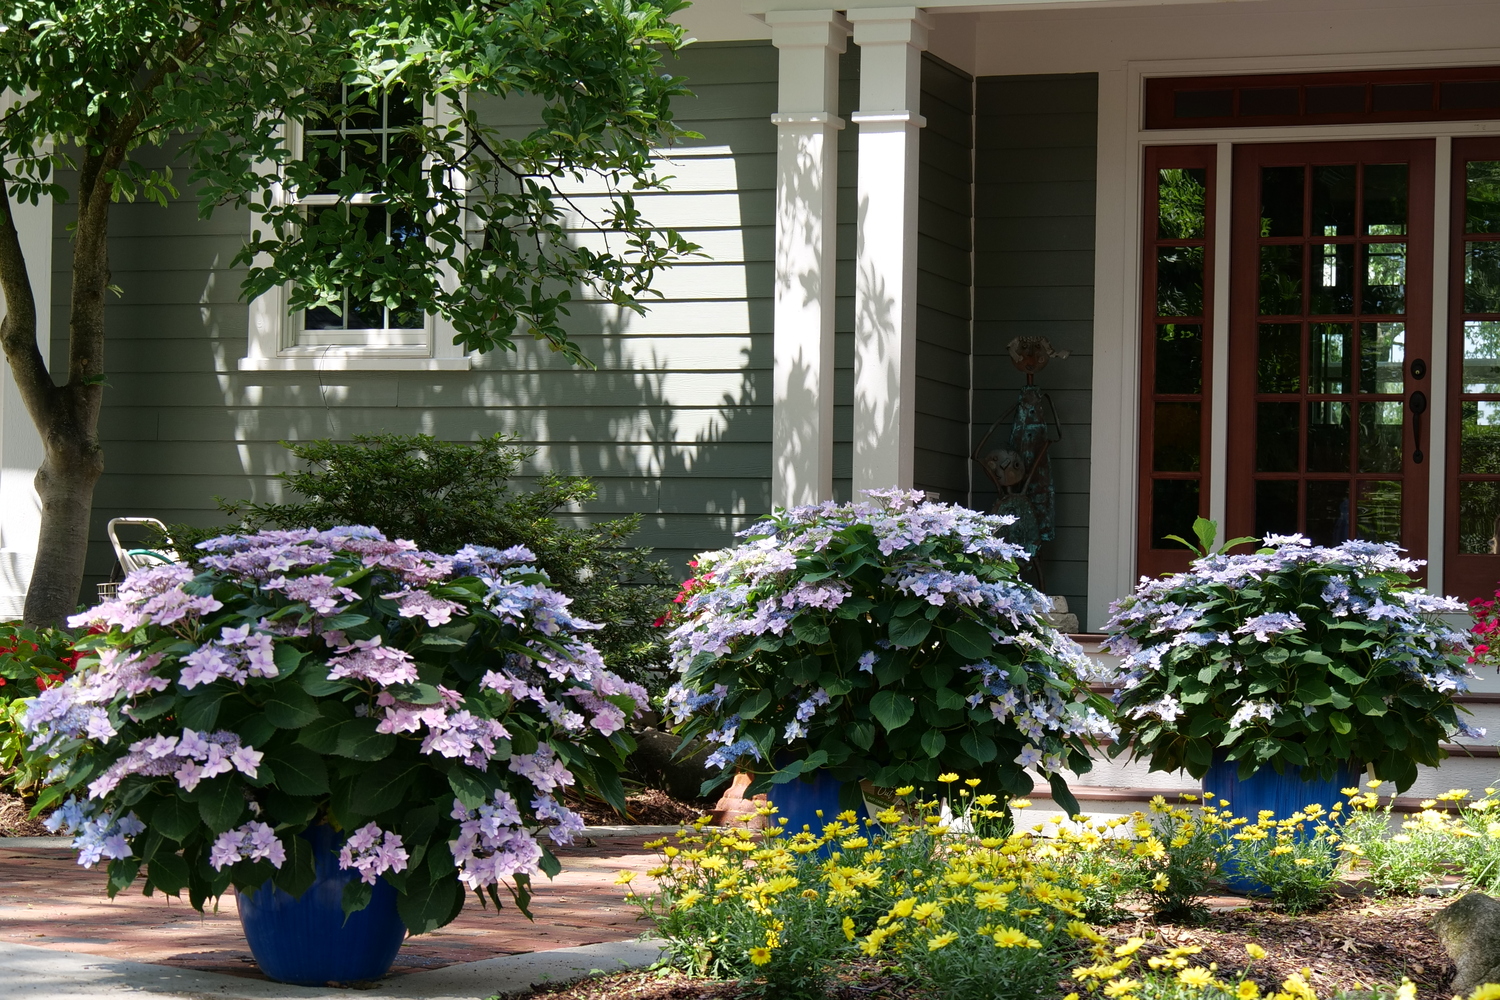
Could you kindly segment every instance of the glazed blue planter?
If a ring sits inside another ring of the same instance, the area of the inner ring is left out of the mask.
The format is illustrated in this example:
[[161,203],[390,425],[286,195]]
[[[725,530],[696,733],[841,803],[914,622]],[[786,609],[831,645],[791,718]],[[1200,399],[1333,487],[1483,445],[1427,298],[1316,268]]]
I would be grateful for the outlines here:
[[[1331,779],[1302,780],[1302,768],[1288,764],[1284,773],[1278,773],[1272,765],[1264,765],[1244,781],[1238,778],[1238,762],[1227,761],[1218,755],[1201,782],[1205,797],[1216,805],[1223,799],[1231,804],[1226,808],[1233,816],[1246,818],[1253,824],[1262,810],[1270,810],[1276,819],[1283,819],[1310,804],[1318,804],[1327,812],[1334,804],[1346,800],[1341,789],[1360,784],[1360,774],[1346,762],[1340,765]],[[1233,891],[1257,895],[1270,895],[1270,887],[1256,880],[1239,875],[1235,861],[1229,858],[1222,867],[1226,883]]]
[[407,932],[396,910],[397,893],[383,878],[376,880],[370,905],[345,919],[342,908],[343,887],[358,878],[356,870],[339,870],[337,854],[344,838],[329,826],[320,824],[300,834],[312,845],[317,880],[302,896],[294,898],[268,881],[256,891],[238,896],[238,912],[250,950],[262,972],[275,981],[304,986],[377,980],[390,970]]
[[[767,795],[778,811],[777,819],[785,816],[788,835],[800,832],[806,825],[815,836],[821,836],[824,824],[832,822],[841,810],[840,791],[844,783],[836,780],[821,770],[814,773],[811,780],[795,779],[780,785],[772,785],[767,791]],[[823,816],[816,815],[820,809]]]

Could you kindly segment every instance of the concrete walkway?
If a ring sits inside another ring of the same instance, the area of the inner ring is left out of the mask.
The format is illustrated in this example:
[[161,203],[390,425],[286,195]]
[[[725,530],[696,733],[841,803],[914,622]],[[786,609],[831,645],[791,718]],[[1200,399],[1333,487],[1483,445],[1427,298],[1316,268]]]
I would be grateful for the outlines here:
[[594,974],[647,966],[658,958],[661,946],[652,940],[607,943],[496,958],[388,978],[368,989],[298,987],[247,978],[8,943],[0,951],[0,994],[10,1000],[62,1000],[66,998],[128,996],[136,1000],[181,1000],[185,998],[226,998],[230,1000],[276,1000],[335,997],[364,1000],[479,1000],[523,991],[539,985],[568,981]]

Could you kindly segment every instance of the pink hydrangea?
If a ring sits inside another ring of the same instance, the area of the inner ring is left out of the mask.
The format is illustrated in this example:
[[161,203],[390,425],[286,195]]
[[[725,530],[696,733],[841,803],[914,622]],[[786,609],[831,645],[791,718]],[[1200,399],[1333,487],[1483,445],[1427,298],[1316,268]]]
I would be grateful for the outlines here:
[[329,660],[329,680],[351,678],[370,681],[386,686],[416,682],[418,678],[412,655],[402,650],[384,646],[382,637],[378,635],[368,640],[355,640],[337,649],[337,655]]
[[373,822],[362,827],[349,836],[339,854],[339,868],[345,870],[353,869],[358,871],[362,882],[374,884],[381,875],[388,871],[400,872],[406,869],[409,859],[408,852],[404,849],[401,837],[394,832],[383,830]]

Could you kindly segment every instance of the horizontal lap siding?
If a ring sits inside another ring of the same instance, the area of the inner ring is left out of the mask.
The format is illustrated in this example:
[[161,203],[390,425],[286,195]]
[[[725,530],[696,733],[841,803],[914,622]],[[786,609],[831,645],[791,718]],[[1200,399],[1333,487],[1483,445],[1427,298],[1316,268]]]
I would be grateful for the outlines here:
[[[1089,466],[1093,337],[1094,225],[1098,78],[1092,74],[979,78],[977,82],[974,369],[973,430],[976,442],[1014,403],[1025,378],[1012,365],[1005,346],[1015,336],[1044,336],[1071,357],[1053,361],[1036,379],[1054,402],[1064,437],[1049,451],[1057,501],[1057,535],[1040,550],[1047,591],[1065,596],[1080,617],[1086,608]],[[975,476],[974,506],[988,508],[995,498],[991,483],[980,473]]]
[[927,123],[920,133],[917,269],[915,486],[938,494],[944,501],[966,503],[970,493],[969,457],[973,239],[973,136],[974,84],[971,76],[932,56],[923,55],[921,112]]
[[[671,66],[699,95],[676,104],[680,124],[705,138],[686,141],[660,172],[675,175],[672,195],[640,197],[643,214],[657,224],[677,226],[709,256],[664,274],[657,285],[667,297],[642,317],[593,302],[574,303],[569,329],[599,370],[574,369],[529,340],[482,358],[470,372],[239,372],[247,341],[247,307],[238,294],[245,270],[230,265],[252,225],[248,213],[223,211],[203,222],[190,194],[166,207],[117,205],[112,223],[111,269],[122,294],[109,303],[108,386],[101,423],[107,467],[96,494],[88,590],[114,567],[103,528],[113,515],[151,515],[170,522],[221,523],[213,497],[268,499],[281,495],[273,474],[290,468],[289,455],[276,442],[383,432],[424,433],[461,441],[504,431],[538,452],[526,471],[590,475],[601,494],[586,515],[644,514],[639,543],[653,546],[680,573],[693,553],[723,544],[770,505],[771,346],[774,216],[776,51],[766,42],[692,45]],[[71,249],[66,205],[56,213],[53,330],[65,331]],[[538,120],[535,102],[480,100],[474,106],[491,121],[524,134]],[[852,401],[852,377],[841,371],[840,390]],[[849,428],[844,420],[843,453],[847,480]],[[580,205],[598,203],[581,191]],[[852,343],[843,350],[852,369]],[[66,356],[60,339],[53,357]]]

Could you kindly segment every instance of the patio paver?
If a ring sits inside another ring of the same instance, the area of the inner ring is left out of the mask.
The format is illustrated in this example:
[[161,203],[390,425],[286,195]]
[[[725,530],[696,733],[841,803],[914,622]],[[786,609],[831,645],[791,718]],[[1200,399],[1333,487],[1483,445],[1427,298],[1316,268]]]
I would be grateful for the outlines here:
[[[29,846],[0,846],[0,942],[249,978],[260,978],[241,933],[232,891],[221,899],[218,910],[199,914],[183,900],[160,896],[145,897],[136,889],[108,900],[103,870],[77,867],[71,849]],[[411,939],[402,949],[392,974],[408,974],[504,956],[634,939],[650,929],[622,899],[622,888],[613,882],[620,868],[643,871],[657,864],[657,856],[640,845],[657,834],[639,833],[633,836],[594,840],[593,844],[556,849],[564,868],[558,879],[540,884],[530,906],[536,920],[530,923],[509,905],[500,913],[470,903],[453,923],[435,932]]]

